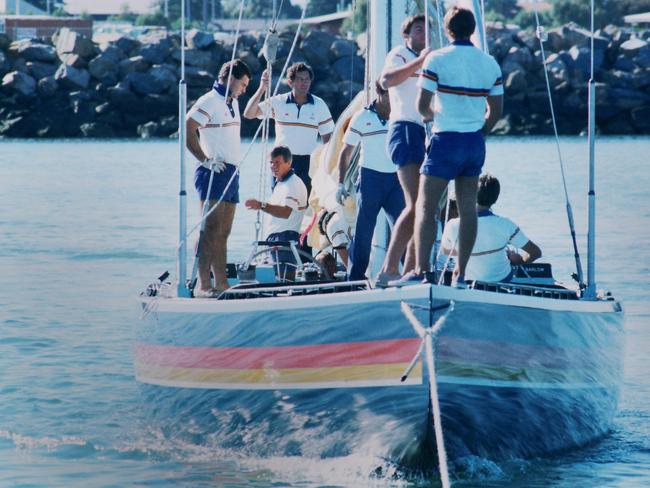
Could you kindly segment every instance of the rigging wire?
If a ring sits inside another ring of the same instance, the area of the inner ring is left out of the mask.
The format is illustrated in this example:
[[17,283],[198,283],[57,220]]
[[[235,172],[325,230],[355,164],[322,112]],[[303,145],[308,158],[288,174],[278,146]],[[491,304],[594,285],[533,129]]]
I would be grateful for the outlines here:
[[578,248],[572,207],[570,201],[567,185],[564,164],[561,149],[552,95],[546,62],[546,56],[544,47],[544,43],[547,39],[547,35],[539,19],[537,5],[535,5],[534,12],[536,24],[536,34],[539,40],[546,87],[555,139],[557,155],[560,167],[561,176],[566,205],[566,210],[571,236],[574,253],[578,283],[582,285],[583,281],[583,272]]

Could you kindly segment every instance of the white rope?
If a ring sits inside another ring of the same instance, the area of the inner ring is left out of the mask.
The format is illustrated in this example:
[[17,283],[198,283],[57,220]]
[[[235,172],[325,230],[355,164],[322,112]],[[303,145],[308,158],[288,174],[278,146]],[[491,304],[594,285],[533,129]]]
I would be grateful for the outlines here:
[[454,310],[455,302],[451,301],[447,310],[433,325],[427,328],[422,325],[413,312],[411,308],[406,302],[401,301],[401,310],[416,332],[422,340],[419,350],[409,365],[409,367],[402,377],[402,382],[404,381],[421,356],[423,348],[425,351],[426,365],[429,372],[429,386],[430,398],[432,409],[441,483],[443,488],[447,488],[451,486],[448,469],[446,452],[441,420],[441,413],[437,385],[437,380],[435,368],[433,338],[439,333],[447,318]]
[[439,0],[436,0],[436,20],[438,28],[439,46],[441,49],[445,44],[443,35],[442,22],[443,17],[441,14],[440,4]]

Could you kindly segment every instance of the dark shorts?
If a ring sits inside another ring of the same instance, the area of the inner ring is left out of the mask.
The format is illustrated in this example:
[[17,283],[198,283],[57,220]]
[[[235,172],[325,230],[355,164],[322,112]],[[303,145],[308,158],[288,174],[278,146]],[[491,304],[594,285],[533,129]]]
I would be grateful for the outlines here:
[[390,123],[388,131],[387,144],[387,150],[393,163],[401,167],[410,164],[421,164],[424,159],[425,153],[425,128],[422,126],[413,122],[403,121],[396,121]]
[[429,176],[433,176],[448,180],[451,180],[459,176],[471,177],[480,176],[485,159],[485,141],[481,131],[467,133],[455,132],[440,132],[433,135],[427,151],[427,159],[420,169],[420,173]]
[[[266,240],[268,242],[299,241],[300,235],[298,232],[292,231],[285,231],[281,232],[269,234]],[[289,263],[297,264],[294,256],[292,252],[288,250],[277,251],[277,259],[280,264]],[[271,256],[275,259],[276,258],[276,254],[272,252]]]
[[[210,194],[210,200],[219,200],[224,192],[229,181],[236,169],[235,165],[227,164],[223,172],[218,173],[214,173]],[[206,200],[211,171],[203,166],[198,166],[195,171],[194,180],[195,187],[200,196],[201,201]],[[228,188],[225,192],[222,201],[234,203],[239,203],[239,174],[237,174]]]

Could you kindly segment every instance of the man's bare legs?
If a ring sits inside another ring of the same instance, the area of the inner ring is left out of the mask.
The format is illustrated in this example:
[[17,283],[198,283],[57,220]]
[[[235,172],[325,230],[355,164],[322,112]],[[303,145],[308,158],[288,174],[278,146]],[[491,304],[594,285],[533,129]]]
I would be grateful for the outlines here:
[[460,220],[459,224],[458,245],[458,255],[457,264],[453,274],[456,277],[461,276],[464,278],[466,266],[470,257],[476,239],[478,222],[476,209],[478,184],[479,177],[464,177],[460,176],[455,179],[455,186],[457,202],[457,206]]
[[[223,290],[229,288],[226,275],[227,257],[227,240],[231,231],[235,212],[236,204],[229,202],[222,202],[207,218],[199,259],[198,274],[198,290],[207,290],[211,289],[210,270],[214,276],[216,289]],[[216,200],[210,200],[210,209],[216,204]]]
[[416,254],[415,274],[420,275],[429,270],[430,266],[430,257],[432,248],[436,238],[437,230],[436,221],[440,199],[447,187],[449,182],[448,180],[433,176],[421,175],[419,193],[416,207],[414,231],[414,239]]
[[391,237],[386,256],[382,269],[382,273],[389,275],[395,275],[399,274],[399,264],[405,249],[407,252],[404,264],[404,274],[414,268],[415,264],[414,242],[412,241],[415,216],[415,207],[418,196],[418,187],[420,179],[419,169],[421,164],[409,164],[398,168],[398,177],[404,194],[405,202],[405,207],[396,221],[393,227]]

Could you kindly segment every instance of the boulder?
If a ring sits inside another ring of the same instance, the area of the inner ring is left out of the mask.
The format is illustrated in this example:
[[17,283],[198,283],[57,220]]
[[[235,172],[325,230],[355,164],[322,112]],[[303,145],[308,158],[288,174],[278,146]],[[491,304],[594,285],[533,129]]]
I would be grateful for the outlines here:
[[0,33],[0,50],[4,50],[8,48],[11,43],[11,40],[8,35],[4,33]]
[[25,64],[30,74],[37,80],[54,75],[57,69],[57,66],[53,64],[36,61],[30,61]]
[[55,94],[58,88],[58,84],[54,76],[49,76],[42,78],[38,81],[37,86],[37,90],[39,94],[43,97],[49,97]]
[[141,56],[135,56],[130,58],[121,60],[118,65],[121,78],[132,72],[146,72],[150,68],[150,64]]
[[175,133],[178,129],[178,117],[174,115],[175,116],[170,116],[165,117],[161,118],[159,125],[158,134],[160,136],[167,137]]
[[631,118],[632,124],[638,132],[646,134],[650,133],[650,105],[642,107],[636,108],[631,111]]
[[61,64],[54,75],[56,80],[60,83],[62,87],[69,89],[86,89],[89,83],[90,75],[88,71],[84,69],[78,69],[65,64]]
[[113,41],[113,44],[121,50],[127,57],[131,56],[131,52],[140,46],[140,42],[130,37],[126,36],[123,36]]
[[601,128],[603,133],[613,135],[621,135],[634,133],[634,126],[633,126],[628,113],[622,113],[608,121],[607,123],[603,124]]
[[525,71],[532,67],[534,59],[532,52],[526,47],[512,46],[507,54],[506,62],[516,63],[523,67]]
[[630,58],[634,58],[640,51],[648,46],[648,42],[638,38],[631,38],[620,45],[619,51],[626,56]]
[[338,59],[331,66],[331,72],[336,74],[339,79],[343,81],[352,81],[356,83],[363,83],[365,71],[363,58],[356,56],[349,56]]
[[131,89],[135,94],[145,95],[150,94],[160,94],[165,90],[165,86],[150,74],[149,73],[135,72],[131,72],[125,76],[124,80],[128,82]]
[[29,39],[23,39],[23,40],[12,42],[8,49],[9,53],[22,58],[28,61],[35,61],[52,62],[56,60],[56,51],[53,46],[48,45]]
[[204,70],[191,66],[186,68],[185,75],[186,82],[188,87],[197,88],[210,88],[214,84],[215,78],[208,72]]
[[125,113],[139,112],[141,109],[140,98],[138,97],[129,89],[128,84],[120,82],[116,86],[108,88],[108,96],[112,106]]
[[88,60],[95,55],[95,46],[89,37],[84,36],[77,32],[64,27],[59,30],[56,43],[56,51],[60,58],[64,54],[74,54],[84,59]]
[[[577,70],[584,75],[588,76],[590,74],[591,56],[589,47],[585,46],[573,46],[568,52],[572,69]],[[604,50],[600,49],[594,49],[594,70],[598,70],[602,68],[604,62],[605,54]]]
[[37,121],[27,113],[21,113],[19,114],[9,114],[9,116],[0,121],[0,136],[11,137],[34,137],[36,134],[36,126]]
[[609,98],[613,105],[623,110],[631,110],[646,105],[650,104],[650,95],[634,89],[614,87],[608,90]]
[[91,138],[110,138],[115,137],[115,133],[113,129],[109,124],[102,122],[89,122],[81,125],[80,128],[81,133],[84,137]]
[[257,56],[253,52],[249,50],[241,51],[238,56],[241,60],[245,62],[250,69],[252,73],[256,73],[262,70],[262,64]]
[[344,57],[348,57],[356,55],[357,51],[357,46],[355,42],[350,40],[344,39],[336,39],[332,44],[330,48],[330,60],[335,61]]
[[163,91],[167,91],[178,83],[178,78],[175,73],[175,68],[173,65],[169,65],[161,65],[153,66],[148,72],[154,79],[158,83],[162,86]]
[[300,46],[304,56],[315,70],[327,65],[329,61],[329,51],[335,39],[335,37],[327,32],[314,30],[308,33],[303,40]]
[[137,133],[141,138],[146,139],[158,136],[159,124],[153,121],[151,121],[144,124],[139,125],[137,128]]
[[12,91],[24,96],[31,96],[35,94],[37,82],[33,77],[25,73],[18,71],[13,71],[5,75],[2,80],[2,89]]
[[611,70],[604,73],[603,78],[603,82],[609,87],[615,87],[624,88],[628,87],[633,86],[634,76],[632,73],[624,71],[618,70]]
[[635,65],[645,69],[650,68],[650,44],[640,50],[632,60]]
[[170,53],[172,48],[172,42],[167,38],[162,38],[155,42],[142,45],[134,51],[136,55],[141,56],[148,62],[151,64],[162,64]]
[[201,31],[197,29],[193,29],[188,31],[185,36],[187,44],[191,49],[197,49],[202,50],[209,49],[215,42],[214,35]]
[[77,54],[73,53],[63,53],[58,55],[62,63],[63,63],[76,68],[88,68],[88,61]]
[[516,70],[518,71],[511,72],[506,79],[504,86],[506,94],[508,100],[512,99],[516,99],[521,100],[524,98],[527,86],[526,76],[523,71]]
[[628,57],[621,53],[616,59],[613,66],[617,70],[629,72],[633,71],[635,67],[635,63]]
[[109,85],[111,80],[114,84],[117,80],[119,69],[117,62],[113,55],[102,52],[99,55],[92,59],[88,65],[88,70],[91,76],[98,80],[107,80]]
[[125,53],[113,43],[102,43],[99,48],[100,52],[100,55],[103,55],[113,60],[116,64],[123,59],[127,57]]
[[[194,49],[187,49],[185,52],[185,60],[186,66],[190,66],[211,72],[215,72],[218,68],[218,60],[213,57],[213,53],[209,51]],[[175,49],[172,53],[171,58],[180,63],[181,59],[181,49]]]

